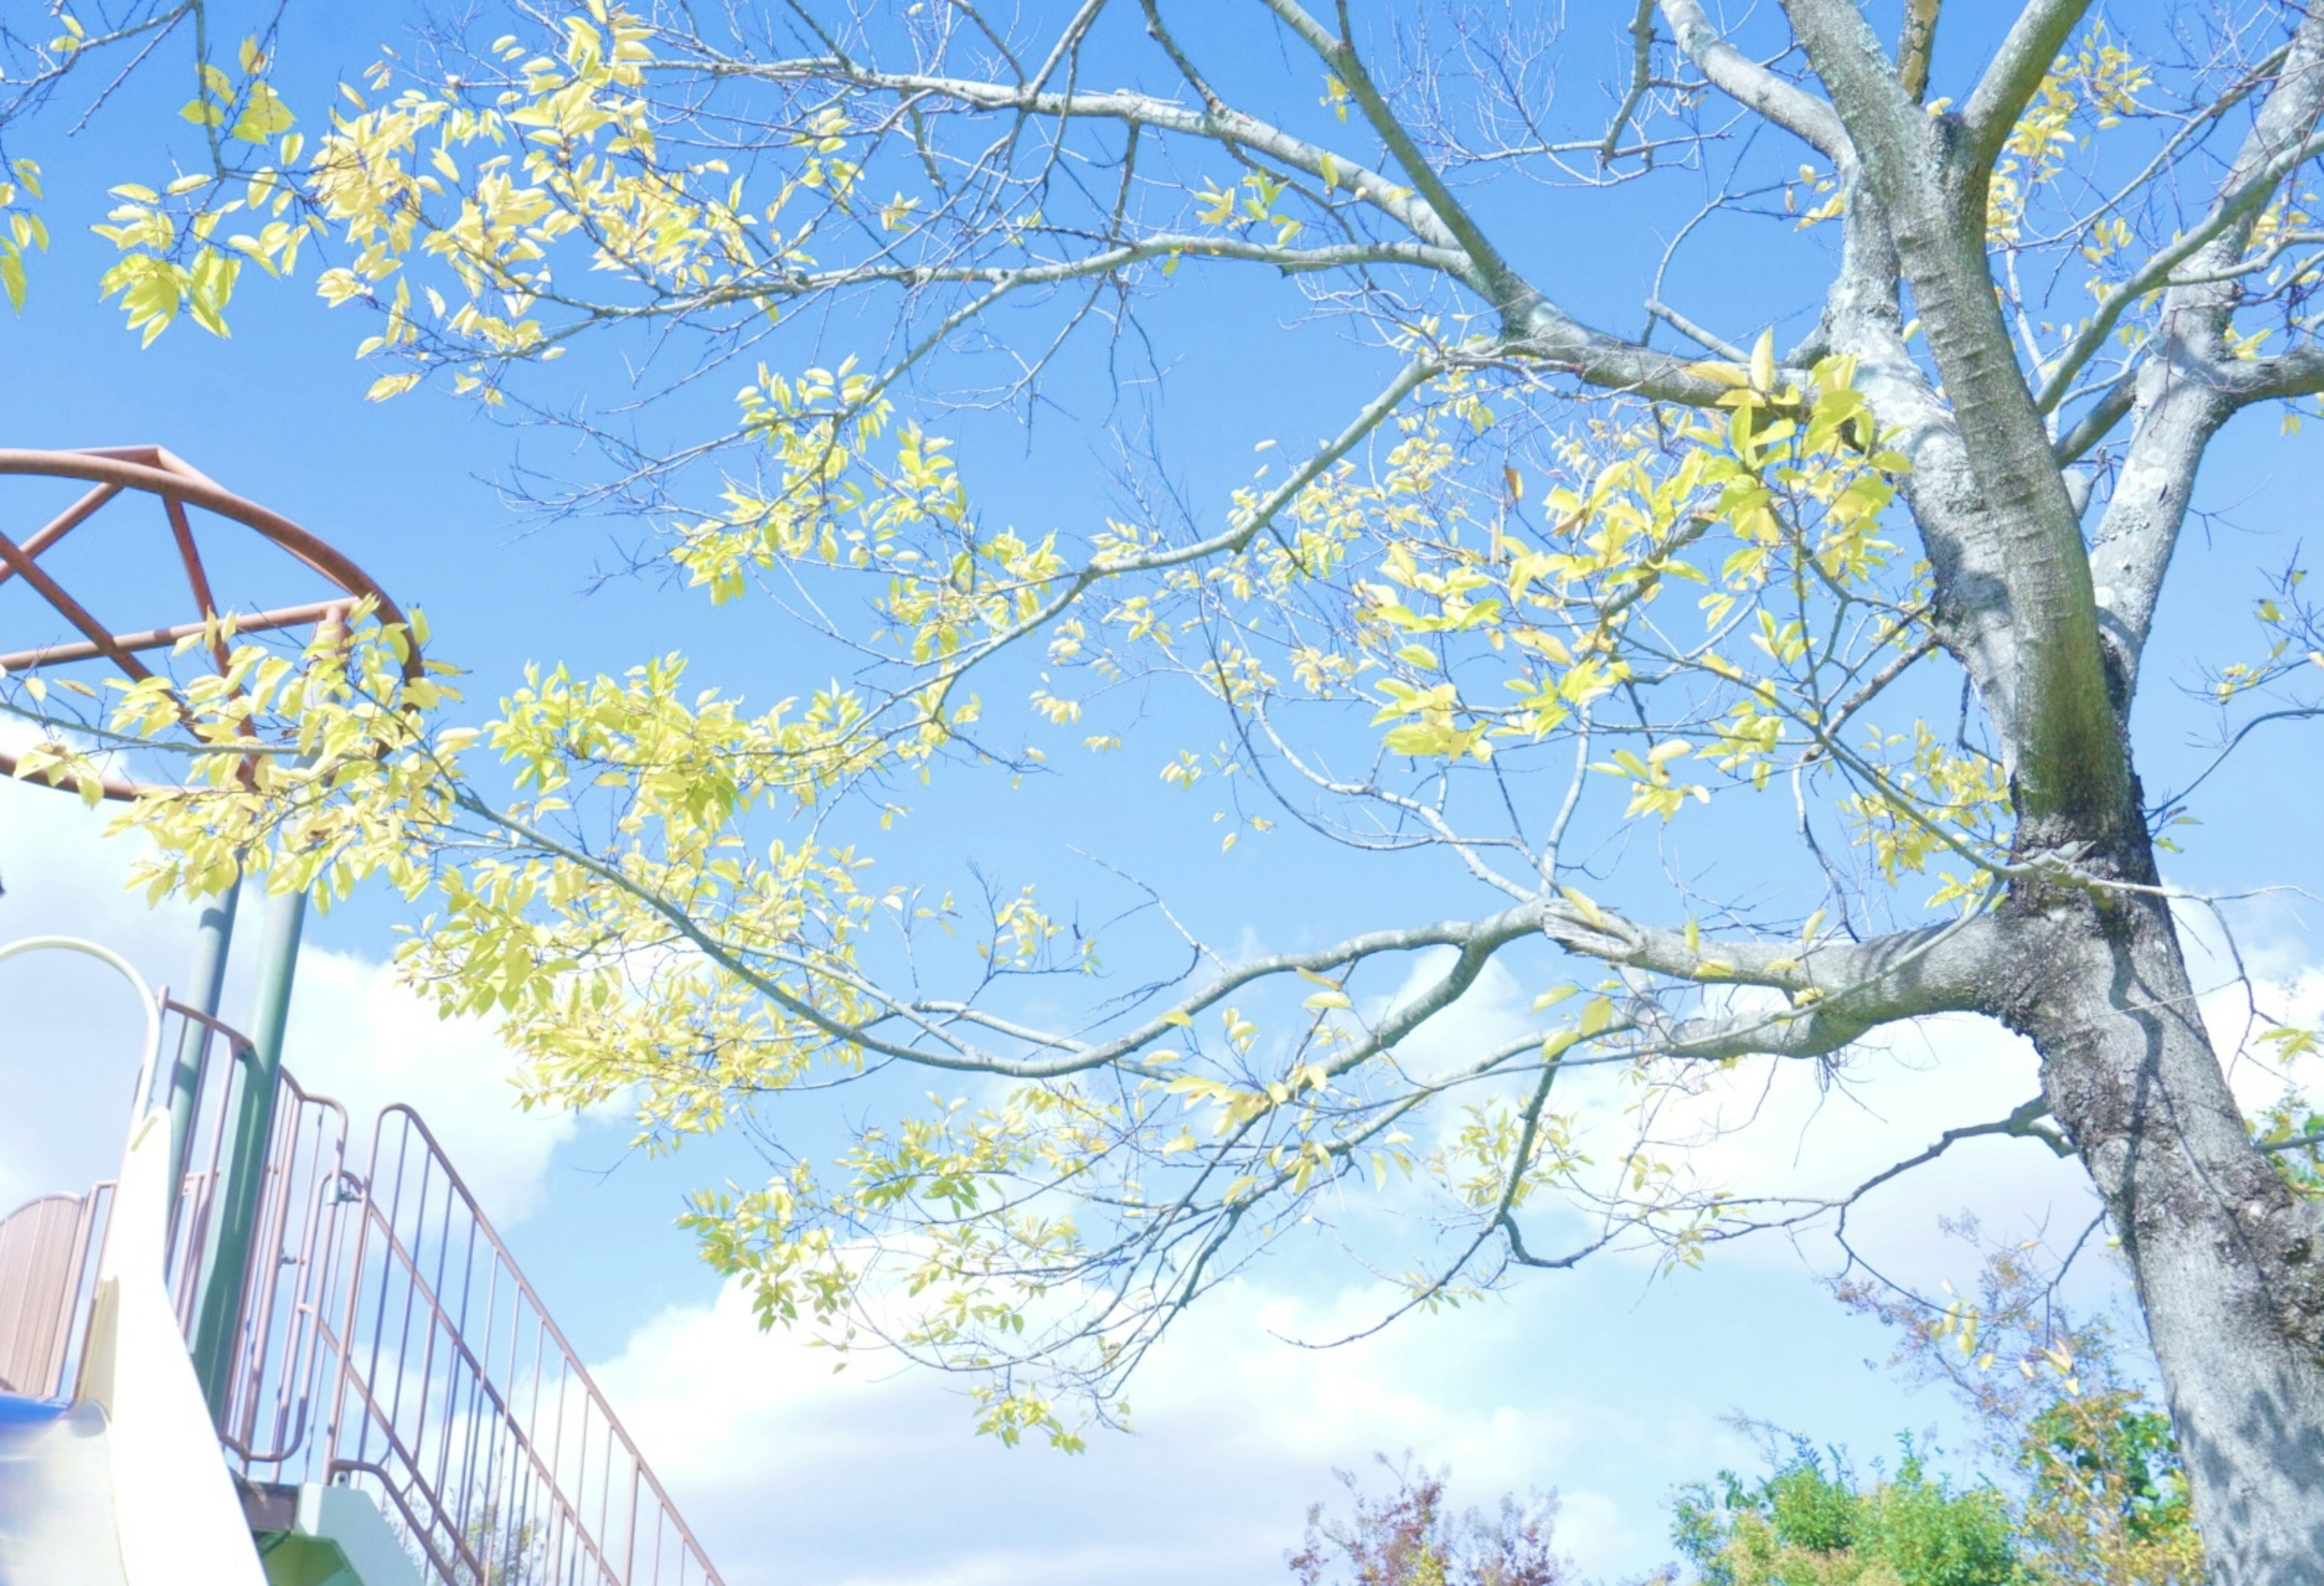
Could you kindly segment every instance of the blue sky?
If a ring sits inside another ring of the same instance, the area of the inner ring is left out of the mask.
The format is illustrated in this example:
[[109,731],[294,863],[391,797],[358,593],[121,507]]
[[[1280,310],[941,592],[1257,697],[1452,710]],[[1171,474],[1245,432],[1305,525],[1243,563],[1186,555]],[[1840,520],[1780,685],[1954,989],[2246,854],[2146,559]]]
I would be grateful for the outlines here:
[[[1635,1575],[1668,1559],[1665,1504],[1672,1486],[1752,1457],[1738,1414],[1877,1454],[1900,1431],[1934,1426],[1959,1442],[1947,1406],[1865,1364],[1887,1346],[1817,1286],[1830,1247],[1771,1240],[1715,1252],[1705,1270],[1657,1279],[1641,1263],[1613,1259],[1328,1353],[1296,1347],[1376,1314],[1384,1294],[1357,1269],[1296,1243],[1192,1316],[1131,1388],[1137,1433],[1097,1438],[1079,1459],[977,1443],[956,1385],[861,1360],[839,1376],[797,1339],[759,1334],[669,1224],[687,1188],[753,1170],[740,1148],[717,1142],[651,1161],[627,1151],[622,1120],[517,1112],[505,1056],[488,1028],[438,1023],[383,969],[400,908],[371,896],[311,926],[288,1061],[308,1084],[363,1109],[409,1099],[435,1124],[733,1585],[770,1581],[873,1586],[1281,1581],[1306,1507],[1377,1450],[1452,1465],[1463,1502],[1533,1486],[1563,1494],[1563,1540],[1589,1574]],[[228,342],[180,327],[142,353],[92,289],[108,250],[82,231],[109,182],[152,175],[151,105],[132,95],[73,143],[46,148],[55,249],[37,264],[31,312],[0,323],[0,445],[158,444],[332,539],[431,623],[485,702],[532,659],[613,668],[683,646],[704,678],[765,696],[814,687],[829,658],[753,603],[717,611],[648,576],[599,580],[646,536],[622,521],[540,522],[503,501],[513,459],[552,473],[588,468],[554,432],[512,432],[426,391],[382,407],[360,400],[374,373],[348,355],[364,327],[306,295],[248,283]],[[1475,907],[1446,877],[1406,864],[1365,873],[1290,846],[1229,865],[1203,812],[1164,797],[1143,762],[1087,780],[971,790],[919,812],[883,862],[956,883],[964,859],[1070,890],[1088,881],[1073,848],[1102,845],[1169,874],[1217,938],[1287,945],[1362,918]],[[1379,359],[1265,284],[1237,280],[1170,296],[1156,310],[1168,455],[1198,500],[1245,475],[1258,440],[1323,431],[1380,378]],[[2031,1055],[1998,1031],[1962,1022],[1864,1055],[1860,1093],[1820,1096],[1804,1073],[1715,1101],[1764,1114],[1716,1166],[1756,1183],[1840,1184],[1923,1146],[1943,1127],[1999,1116],[2034,1090]],[[2280,440],[2264,415],[2223,441],[2204,487],[2212,519],[2190,540],[2142,709],[2150,788],[2200,765],[2203,712],[2170,686],[2199,659],[2241,650],[2250,603],[2310,522],[2314,433]],[[19,962],[0,968],[0,1203],[108,1172],[133,1060],[123,1000],[93,972]],[[0,936],[70,930],[121,945],[159,982],[178,975],[190,945],[182,911],[147,912],[120,888],[134,853],[65,798],[0,786]],[[1972,1207],[1999,1233],[2080,1229],[2090,1212],[2077,1172],[2026,1142],[1975,1142],[1877,1206],[1861,1234],[1886,1266],[1926,1284],[1969,1272],[1935,1219]],[[955,423],[978,487],[1015,521],[1078,530],[1103,506],[1119,408],[1070,382],[1028,430],[993,414]],[[2290,730],[2261,774],[2215,784],[2175,877],[2207,890],[2314,883],[2310,747]],[[1534,189],[1508,212],[1529,264],[1625,327],[1669,211],[1639,189],[1597,200]],[[2295,905],[2277,897],[2240,910],[2257,968],[2292,1011],[2324,1004],[2313,943]],[[368,59],[370,8],[294,11],[285,54],[313,81]],[[1764,309],[1727,259],[1680,272],[1672,294],[1748,339]],[[1499,975],[1430,1030],[1450,1050],[1515,1025],[1534,989]],[[861,332],[840,322],[800,332],[802,363]]]

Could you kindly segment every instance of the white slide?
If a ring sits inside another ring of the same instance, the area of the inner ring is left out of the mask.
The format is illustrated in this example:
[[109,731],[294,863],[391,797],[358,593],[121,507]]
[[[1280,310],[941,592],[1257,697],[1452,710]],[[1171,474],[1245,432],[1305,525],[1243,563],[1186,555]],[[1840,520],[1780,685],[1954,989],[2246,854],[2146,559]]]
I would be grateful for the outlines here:
[[263,1573],[163,1280],[171,1147],[169,1115],[156,1108],[134,1126],[119,1175],[75,1400],[69,1406],[15,1398],[0,1400],[0,1586],[264,1586]]
[[[0,1393],[0,1586],[266,1586],[265,1578],[171,1304],[164,1276],[174,1164],[167,1110],[149,1109],[134,1121],[119,1172],[75,1395],[69,1406]],[[69,950],[106,962],[132,984],[146,1010],[145,1056],[134,1094],[145,1098],[160,1052],[160,1003],[131,964],[105,947],[67,937],[32,937],[0,945],[0,959],[42,948]]]
[[71,1581],[76,1586],[125,1586],[113,1492],[110,1445],[103,1410],[87,1402],[70,1406],[0,1395],[0,1586],[38,1586]]

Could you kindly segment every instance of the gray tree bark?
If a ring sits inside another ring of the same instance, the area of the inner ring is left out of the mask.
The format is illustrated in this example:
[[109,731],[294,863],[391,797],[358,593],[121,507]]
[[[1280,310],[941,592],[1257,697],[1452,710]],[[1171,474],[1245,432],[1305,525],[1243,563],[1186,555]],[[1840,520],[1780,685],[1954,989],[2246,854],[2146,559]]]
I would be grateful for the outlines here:
[[[1985,237],[1986,189],[1997,145],[2084,6],[2076,0],[2032,3],[1960,114],[1930,115],[1914,102],[1855,5],[1838,0],[1789,0],[1786,9],[1849,135],[1857,170],[1852,227],[1881,235],[1851,243],[1853,268],[1870,276],[1834,294],[1830,331],[1875,372],[1865,389],[1886,420],[1902,426],[1917,471],[1909,493],[1936,567],[1941,636],[1977,683],[2011,761],[2018,859],[2070,864],[2075,881],[2019,876],[2003,909],[2007,943],[1982,1006],[2031,1038],[2041,1058],[2044,1096],[2098,1189],[2131,1266],[2167,1391],[2210,1565],[2221,1586],[2312,1586],[2324,1573],[2324,1229],[2252,1142],[2202,1022],[2181,944],[2162,891],[2132,770],[2127,722],[2138,661],[2203,449],[2231,410],[2212,373],[2233,296],[2213,283],[2178,289],[2134,390],[2132,441],[2094,553],[1999,310]],[[2202,257],[2231,264],[2250,232],[2232,210],[2248,184],[2311,134],[2324,99],[2324,7],[2310,10],[2212,216],[2220,231]],[[1932,392],[1889,327],[1899,276],[1923,321],[1945,394]]]
[[2131,1267],[2163,1379],[2212,1572],[2227,1586],[2324,1581],[2324,1264],[2319,1264],[2316,1220],[2252,1144],[2201,1021],[2181,944],[2159,898],[2022,887],[2007,910],[2021,949],[1994,1009],[2040,1052],[2044,1095],[2097,1185]]

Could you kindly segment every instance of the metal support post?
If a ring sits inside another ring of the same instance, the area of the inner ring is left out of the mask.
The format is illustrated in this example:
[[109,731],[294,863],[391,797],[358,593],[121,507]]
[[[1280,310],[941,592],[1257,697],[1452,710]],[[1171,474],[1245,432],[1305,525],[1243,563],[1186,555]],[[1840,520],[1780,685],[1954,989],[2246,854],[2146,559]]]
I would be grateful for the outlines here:
[[235,1341],[246,1277],[264,1191],[263,1174],[271,1135],[285,1030],[306,906],[303,891],[269,894],[262,927],[255,1009],[250,1034],[254,1058],[244,1074],[227,1149],[226,1176],[215,1203],[217,1235],[198,1293],[192,1357],[213,1415],[222,1421],[227,1410]]
[[[157,1075],[156,1093],[148,1099],[148,1105],[167,1105],[171,1119],[172,1174],[171,1191],[173,1212],[182,1186],[193,1114],[198,1093],[204,1056],[214,1038],[206,1027],[189,1021],[176,1059]],[[208,1017],[218,1014],[240,890],[238,882],[203,905],[197,924],[197,943],[192,970],[188,980],[188,1005]]]

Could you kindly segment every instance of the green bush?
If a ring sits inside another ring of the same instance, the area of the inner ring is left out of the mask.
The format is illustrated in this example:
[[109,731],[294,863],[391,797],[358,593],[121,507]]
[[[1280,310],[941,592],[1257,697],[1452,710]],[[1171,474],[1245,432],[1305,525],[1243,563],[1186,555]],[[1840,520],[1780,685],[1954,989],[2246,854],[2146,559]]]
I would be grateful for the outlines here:
[[1683,1490],[1674,1506],[1674,1539],[1707,1586],[2008,1586],[2025,1578],[2015,1552],[2012,1508],[2001,1492],[1986,1484],[1956,1490],[1946,1478],[1929,1476],[1923,1458],[1909,1447],[1895,1478],[1861,1484],[1839,1454],[1827,1459],[1798,1442],[1790,1458],[1754,1483],[1730,1471]]

